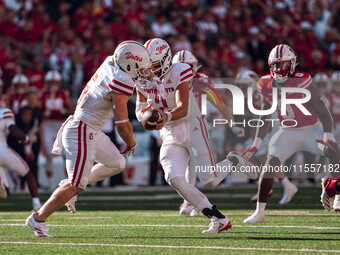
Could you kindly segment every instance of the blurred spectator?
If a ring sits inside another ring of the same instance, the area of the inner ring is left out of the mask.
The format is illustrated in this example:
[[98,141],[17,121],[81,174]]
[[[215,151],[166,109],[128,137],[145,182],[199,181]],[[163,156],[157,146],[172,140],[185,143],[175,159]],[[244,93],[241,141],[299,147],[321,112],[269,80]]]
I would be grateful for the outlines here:
[[50,184],[49,187],[54,188],[56,185],[54,178],[52,163],[52,159],[53,155],[51,153],[54,142],[58,131],[64,121],[66,116],[68,116],[73,113],[74,107],[70,98],[68,91],[62,89],[61,86],[62,76],[58,71],[52,70],[47,73],[45,77],[46,87],[47,90],[43,93],[41,101],[42,101],[42,108],[44,121],[43,124],[43,137],[45,152],[47,163],[46,169]]
[[14,89],[14,94],[10,96],[10,101],[9,99],[10,104],[10,108],[13,110],[14,114],[18,114],[20,108],[24,107],[28,104],[27,95],[28,97],[29,85],[29,81],[26,75],[22,74],[18,74],[16,75],[15,75],[12,81],[13,91]]
[[27,71],[26,71],[29,82],[29,86],[32,87],[36,88],[36,89],[40,95],[45,88],[43,87],[45,86],[44,81],[44,72],[42,68],[42,63],[40,58],[39,57],[35,57],[32,62],[32,63],[27,69]]
[[169,35],[175,35],[176,33],[175,29],[174,28],[170,22],[169,23],[165,15],[160,15],[157,19],[157,21],[152,23],[151,28],[153,32],[153,34],[157,37],[163,37]]
[[249,55],[250,55],[253,62],[254,63],[256,63],[256,61],[267,58],[267,56],[264,42],[260,39],[260,32],[258,27],[252,26],[254,27],[249,28],[248,34],[249,32],[250,36],[250,37],[247,43],[247,50]]

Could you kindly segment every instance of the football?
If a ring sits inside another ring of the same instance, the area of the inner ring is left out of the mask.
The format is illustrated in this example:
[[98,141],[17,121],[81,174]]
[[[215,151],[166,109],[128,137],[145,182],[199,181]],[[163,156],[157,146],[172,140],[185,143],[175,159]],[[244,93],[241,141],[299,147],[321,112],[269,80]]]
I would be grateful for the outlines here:
[[149,130],[155,130],[156,126],[156,125],[161,117],[160,113],[156,110],[151,110],[153,109],[146,111],[142,116],[142,120],[141,122],[144,129]]

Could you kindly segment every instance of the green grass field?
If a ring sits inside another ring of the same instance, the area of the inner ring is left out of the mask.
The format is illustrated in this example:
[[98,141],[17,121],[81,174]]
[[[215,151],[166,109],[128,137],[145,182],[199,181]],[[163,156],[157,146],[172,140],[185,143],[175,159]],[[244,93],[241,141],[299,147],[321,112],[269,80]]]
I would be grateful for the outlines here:
[[[31,201],[28,195],[16,194],[11,195],[7,200],[0,200],[0,254],[182,254],[287,254],[340,253],[340,214],[333,212],[325,212],[319,202],[320,188],[306,188],[301,187],[299,193],[290,205],[282,206],[277,204],[282,194],[281,188],[275,188],[273,197],[270,198],[265,223],[248,225],[244,224],[243,220],[254,211],[255,206],[250,203],[250,198],[256,191],[255,186],[247,187],[203,189],[204,193],[228,216],[233,225],[231,230],[217,234],[201,234],[202,230],[207,229],[210,220],[203,216],[196,217],[178,216],[178,208],[181,202],[179,196],[172,189],[121,191],[109,191],[101,192],[87,191],[78,198],[76,214],[70,214],[63,208],[48,219],[49,233],[55,236],[54,238],[38,238],[23,224],[29,213]],[[42,194],[42,201],[46,200],[50,194]]]

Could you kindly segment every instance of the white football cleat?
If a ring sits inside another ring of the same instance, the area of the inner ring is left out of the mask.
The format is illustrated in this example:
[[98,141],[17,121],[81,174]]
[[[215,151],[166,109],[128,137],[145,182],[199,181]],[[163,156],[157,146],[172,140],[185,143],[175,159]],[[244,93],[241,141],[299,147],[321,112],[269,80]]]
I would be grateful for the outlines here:
[[179,209],[180,209],[180,215],[190,215],[191,211],[193,210],[193,206],[186,201],[184,201],[181,205]]
[[192,211],[190,212],[190,216],[194,216],[192,217],[196,216],[199,216],[201,214],[199,210],[193,207]]
[[[66,208],[67,206],[68,211],[72,212],[70,213],[75,213],[76,211],[75,203],[77,200],[77,195],[73,197],[69,200],[69,201],[65,203]],[[61,180],[59,184],[60,187],[64,185],[70,181],[67,179],[63,179],[65,180]]]
[[1,175],[0,178],[0,198],[6,199],[8,195],[5,184],[2,182]]
[[72,213],[76,213],[76,210],[75,203],[77,200],[77,195],[73,197],[69,200],[69,201],[65,203],[66,208],[67,206],[68,211],[70,211]]
[[209,226],[209,229],[207,230],[202,231],[202,233],[219,233],[223,231],[227,231],[227,230],[231,229],[232,226],[231,223],[227,217],[220,219],[216,218],[218,217],[213,216],[211,219],[211,222]]
[[[258,193],[255,194],[255,195],[251,197],[251,202],[253,203],[257,203],[258,199]],[[268,198],[272,196],[273,194],[273,190],[271,189],[268,194]]]
[[246,219],[245,218],[244,223],[258,223],[263,222],[265,221],[265,217],[264,213],[260,213],[254,212],[254,214],[253,214]]
[[284,190],[284,194],[280,201],[279,200],[279,204],[288,204],[293,198],[297,193],[298,191],[298,189],[295,184],[294,184],[290,182]]
[[257,179],[257,172],[255,169],[254,165],[250,162],[246,160],[240,155],[237,152],[233,151],[227,155],[227,159],[231,161],[234,165],[234,162],[237,162],[237,166],[236,167],[238,171],[244,173],[248,178],[253,180]]
[[334,201],[333,205],[333,209],[337,212],[340,212],[340,195],[336,195]]
[[45,222],[38,222],[34,219],[33,214],[34,216],[34,211],[26,220],[26,225],[31,228],[34,232],[36,236],[41,237],[52,237],[54,236],[47,234],[48,230],[46,226]]

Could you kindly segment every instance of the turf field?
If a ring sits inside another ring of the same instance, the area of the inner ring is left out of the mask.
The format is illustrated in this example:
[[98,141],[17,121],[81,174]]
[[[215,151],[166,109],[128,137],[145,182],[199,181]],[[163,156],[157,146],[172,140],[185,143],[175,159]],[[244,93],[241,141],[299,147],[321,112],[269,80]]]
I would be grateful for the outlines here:
[[[50,232],[55,238],[37,238],[30,229],[24,226],[24,222],[29,213],[31,201],[28,195],[13,194],[6,200],[0,200],[0,254],[182,254],[314,254],[340,253],[340,214],[333,212],[325,212],[319,202],[320,188],[300,187],[299,193],[290,205],[282,206],[277,205],[283,191],[278,187],[274,189],[274,194],[270,199],[265,223],[248,225],[243,224],[243,220],[253,212],[254,208],[249,199],[255,192],[254,186],[245,187],[219,188],[203,190],[214,204],[218,206],[229,218],[233,225],[231,230],[218,234],[201,234],[202,230],[207,229],[210,221],[202,216],[197,217],[179,216],[177,208],[182,201],[175,192],[168,188],[153,190],[142,189],[129,191],[87,191],[78,198],[76,214],[70,214],[64,208],[51,216],[48,222]],[[42,201],[48,198],[49,194],[42,194]]]

